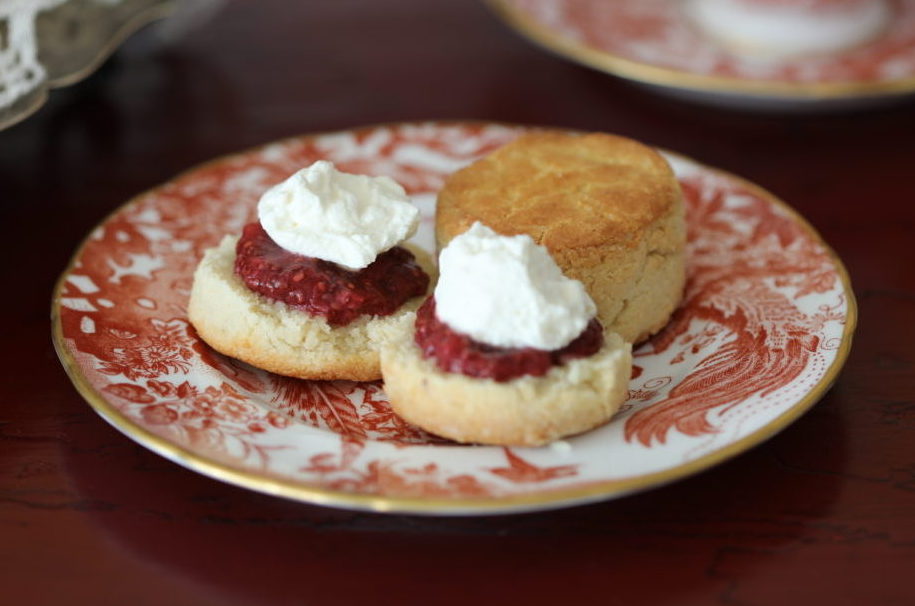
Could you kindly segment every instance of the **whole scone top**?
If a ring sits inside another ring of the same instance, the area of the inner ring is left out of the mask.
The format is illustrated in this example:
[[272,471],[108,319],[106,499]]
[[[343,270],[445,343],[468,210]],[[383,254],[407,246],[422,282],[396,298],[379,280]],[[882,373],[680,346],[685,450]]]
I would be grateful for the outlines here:
[[530,234],[536,242],[553,250],[627,243],[643,229],[669,212],[672,206],[679,204],[681,193],[673,172],[666,160],[650,147],[623,137],[601,133],[581,134],[553,131],[540,131],[523,135],[449,177],[438,197],[436,234],[440,248],[479,220],[503,235]]

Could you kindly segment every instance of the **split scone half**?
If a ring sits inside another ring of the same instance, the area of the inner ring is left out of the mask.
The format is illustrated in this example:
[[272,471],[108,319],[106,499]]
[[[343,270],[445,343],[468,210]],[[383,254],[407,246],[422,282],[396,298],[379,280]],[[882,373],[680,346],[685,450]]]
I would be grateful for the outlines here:
[[398,327],[398,335],[380,354],[385,391],[395,412],[406,420],[430,432],[459,442],[519,446],[539,446],[592,429],[609,421],[626,399],[631,370],[631,345],[609,330],[604,330],[604,344],[597,353],[552,367],[544,376],[523,376],[504,382],[441,371],[431,359],[424,359],[413,338],[412,318]]
[[[424,298],[415,297],[407,301],[399,310],[388,316],[367,315],[343,326],[331,326],[324,317],[312,315],[281,302],[271,300],[250,290],[234,272],[235,248],[239,236],[225,236],[218,246],[207,251],[196,270],[188,307],[189,319],[202,339],[217,351],[273,373],[305,379],[370,381],[381,378],[379,351],[381,347],[412,325],[413,312]],[[417,248],[405,245],[416,256],[416,262],[431,276],[435,275],[430,255]]]
[[503,235],[527,234],[546,248],[566,275],[582,282],[598,308],[597,315],[605,327],[621,334],[626,341],[640,342],[662,328],[680,302],[685,282],[685,251],[686,233],[683,197],[677,180],[667,161],[652,148],[627,138],[602,133],[582,134],[546,130],[526,134],[448,177],[437,198],[436,235],[439,250],[478,220]]
[[564,275],[546,250],[527,235],[503,236],[478,222],[450,242],[439,256],[439,279],[433,295],[417,310],[414,321],[401,328],[394,342],[382,349],[381,363],[386,393],[395,412],[408,421],[432,433],[461,442],[517,446],[538,446],[592,429],[609,421],[626,399],[631,371],[631,345],[614,331],[604,328],[596,317],[596,307],[581,283]]
[[188,308],[189,319],[201,338],[216,350],[269,372],[306,379],[378,380],[381,376],[378,352],[428,290],[432,261],[424,252],[397,250],[419,227],[419,210],[411,203],[403,187],[390,178],[344,173],[324,159],[302,168],[264,192],[257,203],[257,221],[246,225],[239,236],[226,236],[217,247],[206,251],[195,273]]

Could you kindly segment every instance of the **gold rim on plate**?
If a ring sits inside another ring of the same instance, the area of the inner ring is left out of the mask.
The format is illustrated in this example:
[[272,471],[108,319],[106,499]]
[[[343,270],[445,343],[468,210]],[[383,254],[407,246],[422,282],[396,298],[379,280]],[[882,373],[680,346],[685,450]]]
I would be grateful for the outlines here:
[[808,83],[770,80],[757,80],[700,74],[638,61],[564,37],[538,21],[527,13],[513,6],[510,0],[485,0],[492,10],[513,29],[534,43],[554,53],[606,73],[647,85],[693,92],[750,97],[762,100],[785,101],[847,100],[900,95],[915,93],[915,76],[883,81],[861,81]]
[[[341,491],[290,480],[269,472],[254,472],[208,458],[153,433],[124,415],[90,384],[66,344],[60,315],[62,290],[93,232],[112,218],[168,183],[213,164],[248,155],[275,143],[313,139],[330,133],[320,132],[285,139],[216,158],[184,171],[170,180],[136,196],[112,211],[84,238],[56,283],[53,293],[51,311],[53,344],[64,368],[79,393],[99,415],[124,434],[145,447],[189,469],[219,480],[263,493],[316,504],[368,511],[440,515],[470,515],[500,513],[517,513],[566,507],[604,500],[663,485],[708,469],[765,441],[795,421],[825,394],[835,381],[849,354],[857,319],[857,307],[848,272],[838,256],[810,223],[789,205],[761,187],[725,171],[713,168],[676,153],[670,154],[742,185],[783,210],[817,243],[825,250],[841,283],[847,307],[845,323],[835,357],[818,382],[799,400],[780,415],[752,433],[719,449],[689,462],[656,472],[615,480],[596,481],[570,488],[550,489],[527,494],[498,497],[472,498],[438,498],[383,496]],[[463,122],[433,122],[438,126],[493,125],[529,128],[533,127],[500,123],[467,121]],[[417,124],[408,122],[373,125],[333,132],[357,133],[384,127],[407,126]]]

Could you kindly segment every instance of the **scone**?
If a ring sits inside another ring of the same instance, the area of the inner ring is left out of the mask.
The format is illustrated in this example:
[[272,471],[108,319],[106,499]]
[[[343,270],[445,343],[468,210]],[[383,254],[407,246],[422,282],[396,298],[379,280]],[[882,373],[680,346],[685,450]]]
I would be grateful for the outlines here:
[[427,254],[404,244],[419,226],[419,212],[400,185],[388,177],[374,177],[340,172],[329,161],[316,161],[266,191],[257,203],[258,220],[245,225],[240,236],[226,236],[219,246],[206,252],[196,271],[188,307],[189,320],[203,340],[218,351],[274,373],[306,379],[377,380],[381,377],[378,351],[428,291],[433,266]]
[[502,236],[478,222],[450,242],[439,256],[439,280],[433,293],[417,311],[415,321],[399,327],[398,337],[382,350],[381,361],[385,389],[395,413],[430,432],[462,442],[535,447],[607,423],[625,399],[631,371],[631,344],[603,326],[595,316],[596,307],[581,283],[564,275],[544,247],[536,245],[528,235]]
[[[188,308],[189,319],[203,340],[218,351],[274,373],[306,379],[327,379],[376,380],[380,378],[379,348],[412,323],[412,313],[422,301],[422,297],[415,297],[390,316],[365,316],[343,326],[331,326],[324,317],[309,315],[282,302],[272,301],[248,289],[234,271],[236,236],[226,236],[218,247],[208,250],[196,270]],[[431,259],[421,251],[412,249],[418,262],[430,276],[433,271]]]
[[521,446],[539,446],[592,429],[605,423],[613,416],[626,398],[631,369],[631,346],[618,335],[605,330],[603,347],[598,353],[553,367],[546,375],[521,377],[507,382],[476,378],[440,370],[431,360],[423,358],[412,337],[412,330],[400,328],[399,338],[382,351],[381,361],[386,393],[395,412],[406,420],[436,434],[459,442]]
[[606,134],[575,134],[553,131],[541,131],[524,135],[449,177],[437,198],[436,235],[439,249],[478,220],[503,235],[526,234],[547,248],[565,274],[582,282],[598,306],[598,315],[604,326],[631,342],[640,342],[663,327],[680,301],[685,281],[685,230],[684,209],[680,187],[668,163],[654,150],[630,139]]

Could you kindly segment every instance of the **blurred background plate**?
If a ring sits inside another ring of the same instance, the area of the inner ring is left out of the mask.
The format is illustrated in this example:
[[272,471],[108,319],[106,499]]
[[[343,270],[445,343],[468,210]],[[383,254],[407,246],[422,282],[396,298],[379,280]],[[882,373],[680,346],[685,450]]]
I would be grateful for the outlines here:
[[507,24],[532,41],[564,57],[648,87],[657,92],[700,103],[748,109],[778,110],[847,109],[892,102],[915,93],[915,0],[892,1],[894,18],[882,35],[868,43],[837,54],[763,60],[730,53],[697,30],[684,15],[679,1],[657,0],[488,0],[490,6]]

